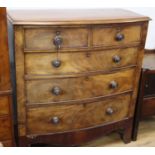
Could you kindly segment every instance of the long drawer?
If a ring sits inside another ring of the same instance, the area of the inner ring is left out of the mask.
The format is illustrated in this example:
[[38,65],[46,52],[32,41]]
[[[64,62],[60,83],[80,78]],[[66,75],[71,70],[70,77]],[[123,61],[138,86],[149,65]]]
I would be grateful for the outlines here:
[[56,78],[50,79],[36,80],[32,80],[26,81],[26,86],[27,102],[30,103],[40,103],[55,102],[72,100],[76,100],[92,98],[100,96],[109,95],[122,92],[125,91],[131,90],[133,87],[133,82],[135,70],[133,69],[127,69],[129,70],[124,70],[122,71],[109,74],[101,74],[85,76],[65,78],[60,78],[62,79]]
[[57,59],[57,54],[55,53],[26,53],[25,56],[25,70],[26,74],[36,75],[53,74],[57,75],[66,74],[79,73],[83,72],[98,71],[102,70],[103,71],[107,71],[114,70],[118,68],[125,67],[133,65],[136,65],[137,55],[137,48],[127,48],[123,49],[118,49],[101,51],[83,52],[69,52],[67,53],[63,52],[59,54],[59,59],[61,63],[59,67],[55,66],[54,66],[53,62]]
[[125,94],[127,95],[121,95],[110,98],[106,98],[103,100],[91,103],[84,104],[64,105],[47,106],[43,107],[33,108],[28,108],[27,111],[27,130],[28,134],[40,134],[56,132],[67,131],[77,129],[87,128],[93,126],[102,125],[105,123],[118,121],[123,119],[127,117],[128,115],[129,106],[130,102],[130,94]]

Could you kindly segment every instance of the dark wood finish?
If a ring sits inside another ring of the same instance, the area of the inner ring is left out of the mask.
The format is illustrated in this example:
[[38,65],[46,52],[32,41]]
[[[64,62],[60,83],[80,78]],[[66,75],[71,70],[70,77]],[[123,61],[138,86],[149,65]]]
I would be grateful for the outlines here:
[[[138,84],[142,62],[148,22],[149,18],[142,16],[123,10],[88,10],[79,12],[75,11],[71,12],[70,10],[56,14],[56,9],[51,15],[52,11],[43,12],[42,18],[38,19],[35,15],[37,11],[29,15],[31,11],[26,14],[22,11],[20,12],[9,11],[9,16],[11,16],[14,25],[15,37],[15,50],[17,86],[18,122],[20,146],[28,146],[34,143],[45,143],[61,145],[78,145],[113,131],[119,131],[123,140],[127,143],[131,141],[132,122],[137,96]],[[50,14],[46,17],[47,12]]]
[[12,91],[11,84],[10,71],[9,52],[8,42],[7,23],[6,12],[6,8],[2,7],[0,7],[0,141],[8,141],[3,143],[4,146],[13,146],[14,144],[13,122],[12,109]]
[[[141,73],[141,77],[139,90],[139,94],[138,96],[136,108],[134,120],[133,135],[132,134],[133,140],[137,140],[138,132],[139,123],[141,119],[155,115],[155,91],[154,87],[155,79],[155,69],[154,71],[152,67],[152,63],[154,66],[154,62],[152,62],[153,59],[149,56],[154,56],[153,53],[146,53],[144,59],[143,68]],[[146,58],[148,63],[151,63],[149,64],[146,63]],[[147,58],[151,58],[152,59],[149,59]]]

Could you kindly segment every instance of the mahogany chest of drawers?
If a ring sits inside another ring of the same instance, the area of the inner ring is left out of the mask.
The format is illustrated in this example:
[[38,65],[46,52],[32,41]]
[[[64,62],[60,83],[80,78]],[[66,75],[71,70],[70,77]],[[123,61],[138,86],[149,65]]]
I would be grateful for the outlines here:
[[11,81],[10,70],[9,53],[8,40],[7,25],[7,21],[6,10],[4,7],[0,7],[0,141],[3,145],[4,146],[14,146],[14,141],[13,124],[12,105],[12,94]]
[[17,92],[18,120],[19,136],[20,146],[30,145],[36,143],[41,143],[57,145],[78,145],[106,134],[114,131],[118,131],[125,142],[128,143],[131,139],[132,123],[135,106],[139,78],[143,55],[143,51],[149,18],[127,11],[116,9],[108,10],[54,10],[18,11],[10,10],[9,14],[14,26],[15,40],[15,54],[16,70]]

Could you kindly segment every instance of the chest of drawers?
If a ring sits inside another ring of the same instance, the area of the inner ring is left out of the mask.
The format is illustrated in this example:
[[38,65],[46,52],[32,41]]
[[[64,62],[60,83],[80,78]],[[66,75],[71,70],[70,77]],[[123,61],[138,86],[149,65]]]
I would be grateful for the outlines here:
[[0,141],[3,145],[4,146],[9,146],[7,147],[14,146],[15,142],[14,144],[13,124],[12,105],[12,91],[11,84],[10,69],[9,56],[8,39],[7,34],[8,36],[7,29],[7,23],[6,10],[4,7],[0,7]]
[[18,119],[19,137],[20,145],[30,145],[36,143],[43,143],[57,145],[78,145],[106,134],[114,131],[118,131],[125,142],[130,142],[131,138],[132,122],[134,111],[141,65],[143,54],[143,50],[147,31],[148,17],[143,16],[127,11],[117,9],[115,10],[112,9],[108,10],[54,10],[18,11],[10,10],[9,15],[14,24],[15,42],[15,50],[17,93]]

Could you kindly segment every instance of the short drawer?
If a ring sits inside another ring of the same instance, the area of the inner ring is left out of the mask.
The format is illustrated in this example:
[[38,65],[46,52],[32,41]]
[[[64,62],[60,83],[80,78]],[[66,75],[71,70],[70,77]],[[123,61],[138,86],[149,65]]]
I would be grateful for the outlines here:
[[9,113],[9,100],[8,96],[0,96],[0,115],[10,114]]
[[90,75],[88,76],[71,77],[47,79],[39,80],[30,80],[26,82],[26,86],[27,102],[30,103],[40,103],[55,102],[71,100],[77,100],[90,98],[118,93],[131,90],[133,87],[134,69],[130,69],[126,70],[109,74]]
[[49,27],[45,27],[41,28],[35,27],[37,28],[25,28],[24,32],[25,38],[25,48],[29,50],[55,50],[57,49],[53,41],[57,36],[61,38],[62,39],[61,50],[66,49],[86,48],[88,47],[88,29],[86,28],[71,28]]
[[93,45],[94,47],[99,46],[116,46],[128,44],[136,43],[140,42],[141,36],[141,27],[140,25],[124,26],[123,26],[119,25],[121,26],[106,27],[102,26],[98,26],[94,27],[93,32]]
[[10,121],[8,117],[0,117],[0,140],[3,140],[1,141],[6,140],[7,140],[11,139],[11,135],[12,133],[11,129],[11,125]]
[[103,100],[91,103],[84,104],[66,105],[61,105],[49,106],[34,108],[29,108],[27,111],[27,128],[28,134],[40,134],[56,132],[60,132],[72,130],[85,128],[92,127],[99,125],[103,125],[105,123],[109,123],[121,120],[128,116],[128,113],[130,101],[130,95],[128,94],[126,95],[121,95],[110,98],[106,98]]
[[54,75],[67,74],[78,73],[96,71],[101,71],[99,70],[107,71],[114,70],[118,68],[125,67],[133,65],[136,65],[137,55],[137,48],[127,48],[123,49],[119,49],[111,50],[100,51],[80,52],[71,52],[67,53],[63,52],[59,54],[59,59],[60,63],[58,66],[54,63],[56,59],[57,61],[57,54],[55,53],[26,53],[25,56],[25,66],[26,74],[33,74],[37,75],[56,74]]

